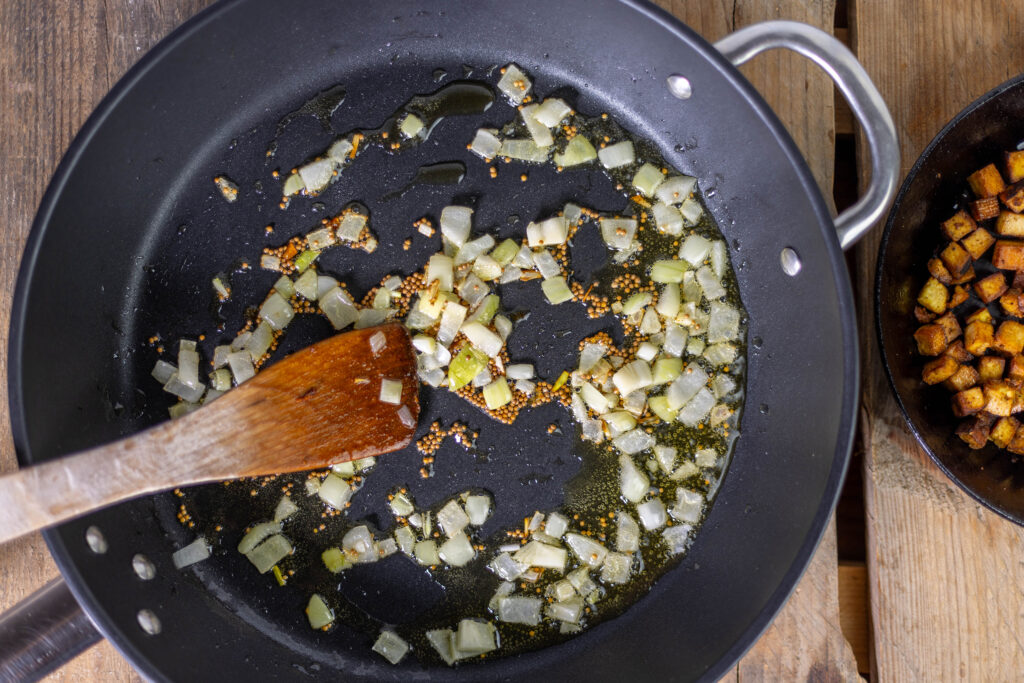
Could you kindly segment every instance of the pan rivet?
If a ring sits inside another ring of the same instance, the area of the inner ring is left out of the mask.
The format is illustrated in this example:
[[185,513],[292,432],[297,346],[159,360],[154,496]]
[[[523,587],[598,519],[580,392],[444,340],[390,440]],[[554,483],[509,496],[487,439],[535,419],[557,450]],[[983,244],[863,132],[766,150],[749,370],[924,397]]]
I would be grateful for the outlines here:
[[161,622],[154,612],[148,609],[143,609],[138,611],[137,616],[137,620],[141,628],[149,635],[156,635],[160,633],[162,629]]
[[692,87],[688,79],[680,74],[673,74],[667,78],[668,87],[672,95],[680,99],[687,99],[691,97],[692,93]]
[[103,534],[98,527],[94,525],[87,528],[85,535],[86,542],[91,550],[97,554],[103,554],[107,552],[108,548],[108,544]]
[[800,258],[795,250],[787,246],[781,251],[780,258],[782,268],[785,273],[790,276],[795,276],[802,270],[802,264]]
[[132,559],[132,567],[136,574],[140,579],[148,581],[154,578],[156,574],[156,569],[152,562],[142,554],[135,554]]

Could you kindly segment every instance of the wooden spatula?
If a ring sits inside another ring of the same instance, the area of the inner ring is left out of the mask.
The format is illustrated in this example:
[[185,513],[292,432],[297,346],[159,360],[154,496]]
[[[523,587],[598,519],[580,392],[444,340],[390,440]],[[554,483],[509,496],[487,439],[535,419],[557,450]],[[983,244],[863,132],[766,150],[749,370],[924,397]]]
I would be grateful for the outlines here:
[[[227,479],[305,470],[397,450],[409,444],[414,434],[419,411],[415,355],[407,331],[397,324],[342,333],[284,358],[211,403],[182,418],[159,425],[132,437],[28,468],[0,478],[0,543],[132,497],[183,486]],[[384,379],[402,382],[401,403],[381,402],[381,386]],[[375,337],[376,354],[369,340],[380,332],[385,344]]]

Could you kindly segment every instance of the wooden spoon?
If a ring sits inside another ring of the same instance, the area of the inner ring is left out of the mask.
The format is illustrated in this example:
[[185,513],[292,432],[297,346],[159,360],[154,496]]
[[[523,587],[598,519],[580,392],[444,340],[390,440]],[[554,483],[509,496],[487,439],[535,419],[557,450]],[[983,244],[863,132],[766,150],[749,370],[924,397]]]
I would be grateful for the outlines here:
[[[397,450],[411,443],[419,414],[418,387],[415,358],[407,331],[397,324],[339,334],[284,358],[208,405],[177,420],[166,422],[123,440],[19,470],[0,478],[0,543],[123,500],[176,487],[235,478],[305,470]],[[400,405],[380,401],[382,379],[400,380],[403,386]],[[369,339],[382,333],[385,344],[374,353]]]

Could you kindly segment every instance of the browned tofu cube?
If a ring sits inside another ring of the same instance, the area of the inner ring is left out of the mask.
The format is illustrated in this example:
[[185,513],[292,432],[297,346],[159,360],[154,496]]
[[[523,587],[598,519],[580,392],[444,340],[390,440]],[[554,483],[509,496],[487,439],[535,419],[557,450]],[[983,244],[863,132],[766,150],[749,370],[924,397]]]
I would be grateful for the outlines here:
[[971,216],[977,221],[983,221],[998,217],[1000,210],[999,200],[995,197],[978,199],[969,203]]
[[975,260],[980,259],[991,246],[995,242],[995,238],[989,232],[983,228],[979,228],[960,240],[962,245]]
[[951,312],[947,313],[937,318],[934,322],[943,328],[947,343],[951,343],[961,335],[962,331],[960,326],[956,318]]
[[1014,288],[1010,288],[999,298],[999,303],[1004,313],[1010,316],[1017,317],[1021,317],[1022,313],[1020,304],[1021,290]]
[[917,343],[919,354],[926,356],[936,356],[941,354],[947,347],[947,343],[944,330],[941,326],[934,324],[927,324],[922,326],[914,333],[914,337]]
[[1008,417],[1001,417],[994,422],[991,428],[988,438],[999,448],[1005,448],[1013,439],[1020,424],[1015,418],[1007,416]]
[[1020,213],[1024,208],[1024,182],[1016,182],[1005,189],[999,196],[1000,199],[1007,208],[1016,213]]
[[996,356],[985,356],[978,359],[977,368],[980,380],[983,382],[1002,379],[1006,362],[1004,358]]
[[953,277],[940,258],[934,258],[929,260],[927,265],[930,275],[945,285],[952,285]]
[[950,274],[950,277],[955,280],[965,275],[972,264],[972,260],[969,253],[958,243],[952,242],[940,253],[940,257]]
[[922,373],[922,378],[925,383],[931,385],[942,383],[952,377],[958,370],[960,366],[953,358],[947,355],[943,355],[925,364]]
[[1014,183],[1024,179],[1024,151],[1012,151],[1005,153],[1005,164],[1006,176],[1009,182]]
[[1010,443],[1006,447],[1008,451],[1018,454],[1024,454],[1024,425],[1021,425],[1018,429]]
[[[997,299],[1005,293],[1008,288],[1004,274],[1000,272],[996,272],[974,283],[974,289],[979,298],[985,303],[989,303]],[[937,313],[942,313],[927,305],[922,299],[925,290],[922,290],[922,295],[919,295],[918,302],[922,305]],[[943,300],[943,304],[947,303],[947,300]],[[941,287],[941,283],[935,282]]]
[[982,388],[985,402],[984,410],[993,415],[1001,417],[1011,415],[1016,396],[1016,390],[1006,383],[1000,380],[990,380],[983,382]]
[[995,164],[989,164],[968,176],[968,182],[975,195],[980,198],[993,197],[1002,192],[1005,188],[1005,183],[1000,173]]
[[977,384],[980,380],[979,374],[975,368],[969,365],[960,365],[956,373],[943,383],[946,388],[953,392],[958,392],[963,391]]
[[916,321],[923,324],[933,321],[937,316],[921,306],[915,306],[914,313]]
[[992,262],[995,267],[1004,270],[1009,270],[1020,271],[1024,270],[1024,242],[1009,240],[997,240],[992,255]]
[[1024,291],[1024,271],[1017,270],[1019,271],[1015,271],[1013,279],[1011,286],[1018,289]]
[[941,314],[946,311],[949,296],[946,287],[933,278],[929,278],[920,292],[917,299],[918,303],[925,308],[937,314]]
[[952,279],[952,284],[955,285],[970,283],[975,279],[976,275],[973,266],[971,266],[967,270],[962,277]]
[[959,339],[949,344],[943,353],[952,357],[960,364],[968,363],[974,359],[974,356],[968,352],[964,346],[963,340]]
[[1001,211],[995,223],[995,228],[998,234],[1002,236],[1017,237],[1024,237],[1024,215],[1007,211]]
[[961,285],[955,285],[948,304],[949,309],[955,308],[966,302],[969,297],[968,291]]
[[957,241],[974,231],[977,226],[973,218],[965,211],[961,209],[948,219],[942,223],[942,232],[952,241]]
[[952,397],[953,411],[959,417],[964,417],[978,412],[985,406],[986,402],[984,393],[981,387],[975,386],[957,393]]
[[1017,354],[1009,359],[1006,370],[1006,378],[1018,381],[1024,380],[1024,355]]
[[993,421],[990,416],[981,415],[965,420],[959,424],[955,431],[958,436],[972,449],[980,449],[986,445],[992,427]]
[[982,322],[993,323],[994,321],[990,311],[985,306],[972,312],[966,317],[966,321],[968,324],[974,322]]
[[[964,344],[967,351],[976,356],[981,356],[990,348],[994,340],[994,328],[992,324],[987,322],[975,321],[967,325],[964,334]],[[918,340],[919,350],[922,342]],[[918,333],[919,331],[924,328],[919,328]]]
[[1021,353],[1024,349],[1024,324],[1015,321],[1007,320],[1001,323],[995,333],[992,348],[1003,354],[1012,356]]

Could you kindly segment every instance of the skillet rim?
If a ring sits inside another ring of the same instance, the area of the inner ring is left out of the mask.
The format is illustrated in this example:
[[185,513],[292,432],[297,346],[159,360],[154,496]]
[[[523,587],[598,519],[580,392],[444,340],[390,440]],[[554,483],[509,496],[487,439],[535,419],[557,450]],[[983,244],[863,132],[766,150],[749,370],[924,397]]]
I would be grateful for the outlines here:
[[[839,305],[837,316],[843,338],[849,340],[843,347],[844,386],[832,463],[817,510],[800,547],[778,585],[756,618],[747,626],[717,662],[702,673],[701,680],[716,680],[742,657],[774,619],[796,587],[824,535],[842,487],[853,444],[860,382],[860,356],[852,288],[831,215],[806,161],[782,123],[750,82],[710,43],[670,13],[642,0],[617,0],[680,39],[711,64],[732,88],[736,89],[769,130],[799,178],[800,186],[810,201],[824,239]],[[25,244],[13,294],[8,352],[9,368],[8,384],[12,431],[19,464],[30,462],[22,396],[21,365],[25,314],[28,308],[28,288],[34,274],[41,244],[55,204],[80,157],[97,131],[125,94],[146,75],[147,71],[186,38],[246,0],[218,0],[181,24],[153,46],[121,77],[100,101],[69,145],[44,193]],[[64,543],[54,529],[42,532],[49,550],[76,599],[103,635],[142,673],[153,680],[168,680],[154,662],[135,646],[134,641],[90,591]]]

